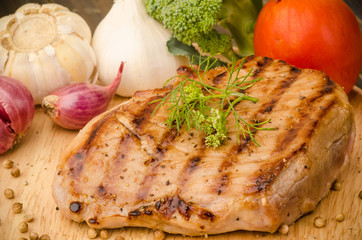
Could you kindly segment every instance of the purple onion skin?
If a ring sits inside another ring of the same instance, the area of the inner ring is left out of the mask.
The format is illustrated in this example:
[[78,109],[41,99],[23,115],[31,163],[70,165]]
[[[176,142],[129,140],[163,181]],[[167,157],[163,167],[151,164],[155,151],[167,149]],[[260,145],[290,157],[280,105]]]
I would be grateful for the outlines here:
[[0,154],[7,152],[15,143],[19,142],[21,138],[26,132],[29,127],[34,116],[35,108],[33,98],[29,90],[25,86],[24,84],[17,80],[10,77],[4,76],[0,76]]
[[[105,87],[94,84],[84,83],[77,83],[65,86],[65,87],[58,89],[48,96],[43,99],[42,107],[51,119],[57,124],[64,128],[72,130],[78,130],[84,127],[91,119],[107,110],[107,108],[117,89],[120,83],[123,70],[124,63],[122,63],[119,69],[119,71],[115,79],[111,85]],[[49,100],[56,95],[56,101]]]

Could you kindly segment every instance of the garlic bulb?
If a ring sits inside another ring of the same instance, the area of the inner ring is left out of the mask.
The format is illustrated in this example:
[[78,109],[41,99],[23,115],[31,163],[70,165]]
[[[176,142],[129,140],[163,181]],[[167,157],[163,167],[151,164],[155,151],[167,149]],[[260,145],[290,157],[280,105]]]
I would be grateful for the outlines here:
[[90,44],[91,38],[91,32],[89,27],[85,21],[80,16],[57,4],[46,4],[42,5],[31,3],[21,6],[14,14],[0,18],[0,75],[4,75],[18,79],[29,89],[33,96],[35,104],[40,104],[43,97],[57,89],[73,82],[93,81],[96,76],[96,58],[93,50]]
[[97,58],[99,79],[103,84],[108,85],[114,80],[114,74],[123,60],[127,66],[124,70],[121,83],[117,90],[117,94],[127,97],[132,96],[135,91],[140,90],[162,87],[163,83],[171,77],[175,76],[177,68],[181,65],[189,64],[187,57],[177,57],[168,52],[166,42],[170,39],[171,33],[158,22],[148,15],[143,0],[116,0],[109,12],[96,28],[92,41],[92,45]]

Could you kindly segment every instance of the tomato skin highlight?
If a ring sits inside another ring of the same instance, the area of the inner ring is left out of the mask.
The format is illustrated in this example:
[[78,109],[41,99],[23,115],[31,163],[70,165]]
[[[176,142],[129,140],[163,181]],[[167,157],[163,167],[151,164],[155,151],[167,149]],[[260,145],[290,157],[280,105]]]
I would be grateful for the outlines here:
[[343,87],[346,93],[350,92],[357,81],[361,69],[362,61],[362,39],[360,29],[356,17],[350,8],[341,0],[269,0],[262,9],[256,22],[254,34],[254,47],[255,55],[260,56],[265,56],[285,61],[300,68],[306,68],[315,69],[323,71],[333,80]]

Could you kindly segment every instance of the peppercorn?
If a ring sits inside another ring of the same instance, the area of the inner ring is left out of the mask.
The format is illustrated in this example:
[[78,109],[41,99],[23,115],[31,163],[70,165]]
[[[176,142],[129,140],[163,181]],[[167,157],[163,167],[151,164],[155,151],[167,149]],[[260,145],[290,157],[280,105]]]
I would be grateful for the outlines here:
[[96,238],[98,233],[97,232],[95,229],[91,228],[89,228],[87,232],[88,237],[92,239]]
[[19,231],[22,233],[24,233],[28,231],[28,224],[25,222],[21,222],[18,226]]
[[8,188],[4,190],[4,194],[7,199],[13,199],[14,197],[14,191],[12,189]]
[[20,175],[20,169],[16,167],[17,168],[13,168],[11,171],[11,175],[14,177],[19,177]]
[[12,209],[13,213],[14,213],[16,214],[21,212],[22,210],[23,204],[18,202],[16,202],[12,205]]
[[39,238],[39,237],[38,233],[34,232],[30,232],[29,235],[29,239],[32,240],[38,240]]
[[13,167],[13,162],[10,160],[4,160],[2,164],[3,167],[7,169],[9,169]]
[[316,217],[314,220],[314,226],[318,228],[324,227],[326,223],[326,220],[324,218],[320,217]]

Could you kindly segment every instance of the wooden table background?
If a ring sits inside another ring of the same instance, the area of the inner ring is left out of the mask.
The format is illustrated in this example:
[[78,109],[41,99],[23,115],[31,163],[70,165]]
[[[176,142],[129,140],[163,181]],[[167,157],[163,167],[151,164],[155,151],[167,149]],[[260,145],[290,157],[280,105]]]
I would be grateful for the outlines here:
[[[20,233],[17,227],[25,215],[34,214],[35,218],[33,222],[29,223],[29,231],[34,231],[40,234],[46,233],[54,240],[77,240],[88,239],[86,232],[88,228],[85,223],[76,223],[64,218],[57,210],[51,195],[51,185],[58,159],[60,154],[77,132],[63,129],[55,125],[45,115],[40,108],[37,108],[34,118],[27,134],[21,143],[12,150],[0,156],[0,164],[5,160],[12,160],[21,171],[20,177],[15,178],[10,175],[10,170],[0,166],[0,240],[11,240],[23,237],[28,238],[28,233]],[[361,229],[362,223],[362,200],[357,196],[362,189],[361,159],[362,153],[362,90],[356,86],[349,96],[350,101],[354,108],[357,127],[356,139],[353,153],[350,163],[344,170],[338,180],[342,185],[341,191],[331,191],[320,203],[314,212],[300,219],[289,227],[288,236],[280,233],[271,234],[267,233],[240,231],[212,236],[208,236],[209,239],[216,240],[226,239],[231,240],[241,239],[250,240],[255,239],[272,240],[276,239],[285,240],[325,240],[358,240],[362,239]],[[112,0],[61,0],[57,1],[31,1],[41,3],[54,2],[62,4],[83,17],[87,22],[93,32],[99,22],[109,10],[113,2]],[[110,235],[109,239],[115,239],[116,235],[121,235],[127,240],[155,239],[153,230],[142,228],[124,228],[122,229],[108,230]],[[31,2],[26,0],[9,1],[0,1],[0,17],[13,12],[24,3]],[[327,220],[325,228],[317,228],[313,226],[313,221],[316,216],[321,216]],[[11,205],[15,202],[21,202],[25,205],[21,214],[12,214]],[[180,235],[166,234],[165,240],[202,239],[204,237],[184,237]],[[3,192],[7,188],[12,188],[15,192],[15,198],[10,200],[4,197]],[[356,14],[361,11],[361,0],[350,0],[352,5],[357,9]],[[345,213],[345,221],[338,222],[334,219],[338,213]],[[112,107],[123,101],[121,97],[115,97],[111,104]]]

